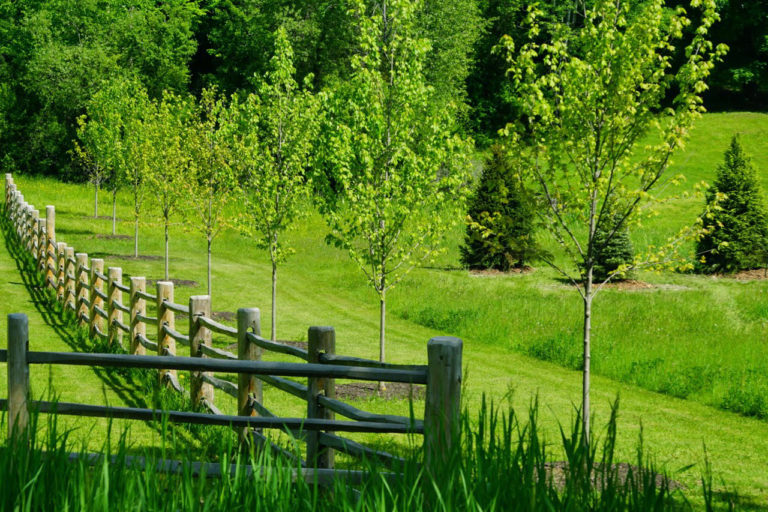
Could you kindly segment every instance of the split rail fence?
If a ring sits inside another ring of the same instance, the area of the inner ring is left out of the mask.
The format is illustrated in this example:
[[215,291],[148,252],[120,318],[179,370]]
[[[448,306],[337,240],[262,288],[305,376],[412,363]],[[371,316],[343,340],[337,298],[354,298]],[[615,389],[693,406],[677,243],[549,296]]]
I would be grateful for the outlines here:
[[[428,365],[397,365],[335,354],[335,329],[323,326],[309,327],[307,349],[262,338],[258,308],[238,308],[236,329],[213,320],[209,296],[191,296],[187,305],[175,304],[173,282],[157,281],[155,294],[148,293],[146,277],[130,277],[130,285],[123,284],[121,267],[108,267],[105,274],[103,258],[91,258],[56,238],[54,206],[46,206],[45,218],[22,197],[9,173],[5,178],[5,213],[20,245],[28,251],[47,288],[94,338],[123,346],[124,336],[128,338],[127,354],[30,352],[26,315],[8,315],[8,350],[0,350],[0,362],[8,362],[9,399],[0,402],[9,412],[9,433],[26,427],[29,410],[81,416],[150,420],[166,415],[170,422],[231,426],[237,429],[241,441],[255,441],[294,459],[298,456],[275,445],[262,433],[262,429],[280,429],[306,442],[306,460],[296,460],[303,466],[333,469],[335,451],[362,458],[375,459],[396,467],[402,459],[335,434],[341,432],[424,434],[425,464],[441,464],[458,441],[462,341],[456,338],[436,337],[427,342]],[[183,393],[177,371],[190,371],[189,394],[193,411],[204,408],[209,412],[188,412],[29,401],[29,368],[30,364],[59,364],[158,369],[159,382]],[[336,398],[335,380],[340,379],[426,384],[425,420],[363,411]],[[263,383],[307,402],[307,418],[277,417],[263,404]],[[237,399],[237,416],[224,414],[214,403],[215,388]],[[237,340],[237,354],[212,346],[213,332]],[[264,351],[291,356],[304,362],[298,363],[262,361]],[[188,331],[184,335],[176,324],[176,314],[188,316]],[[237,383],[217,377],[216,373],[238,373]],[[177,355],[177,344],[190,348],[188,358]],[[285,377],[308,379],[306,385]],[[349,420],[335,420],[336,413]]]

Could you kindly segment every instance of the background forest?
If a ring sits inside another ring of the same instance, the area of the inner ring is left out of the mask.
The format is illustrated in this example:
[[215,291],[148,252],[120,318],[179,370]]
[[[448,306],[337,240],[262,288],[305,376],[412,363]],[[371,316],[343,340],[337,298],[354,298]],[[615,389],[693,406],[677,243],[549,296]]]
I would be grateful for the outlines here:
[[[350,56],[355,52],[354,29],[356,22],[345,1],[273,0],[242,1],[226,0],[172,0],[168,2],[95,0],[1,0],[0,5],[0,144],[3,170],[54,175],[73,181],[86,181],[85,172],[72,161],[72,141],[76,138],[77,118],[85,112],[87,102],[107,80],[122,77],[137,77],[152,98],[159,98],[164,90],[199,95],[204,88],[214,85],[227,94],[254,88],[254,78],[267,70],[278,26],[285,27],[292,43],[298,83],[309,75],[317,92],[332,88],[350,74]],[[504,34],[519,42],[525,36],[522,22],[529,2],[522,0],[426,0],[416,15],[421,36],[431,42],[425,73],[439,100],[435,108],[451,109],[463,130],[482,145],[488,144],[500,128],[517,117],[518,109],[505,73],[504,52],[492,51]],[[726,43],[731,49],[712,74],[704,102],[709,110],[763,110],[768,108],[768,3],[718,0],[721,19],[710,32],[714,43]],[[567,1],[545,0],[541,3],[547,17],[560,22],[571,16]]]

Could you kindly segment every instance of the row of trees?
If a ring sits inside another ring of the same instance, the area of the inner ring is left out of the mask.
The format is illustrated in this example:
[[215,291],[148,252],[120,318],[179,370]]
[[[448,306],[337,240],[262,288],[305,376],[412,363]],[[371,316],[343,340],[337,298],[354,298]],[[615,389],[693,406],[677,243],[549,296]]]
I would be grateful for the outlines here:
[[[76,153],[97,184],[104,182],[114,195],[120,188],[128,188],[133,196],[136,245],[138,255],[138,230],[146,199],[162,220],[166,242],[165,274],[168,279],[168,228],[175,217],[183,214],[197,226],[208,242],[208,286],[211,290],[211,245],[222,226],[233,225],[253,236],[260,247],[268,250],[272,268],[272,339],[276,338],[276,297],[278,265],[291,253],[282,236],[306,211],[311,196],[328,222],[328,242],[347,251],[378,295],[380,304],[380,358],[385,359],[386,294],[418,263],[436,254],[444,231],[459,221],[469,180],[469,141],[459,136],[451,109],[435,109],[434,99],[441,93],[427,84],[424,64],[430,49],[429,41],[419,36],[416,9],[408,0],[389,0],[370,10],[362,1],[354,3],[354,14],[359,21],[354,35],[360,49],[352,58],[350,76],[331,90],[313,94],[310,76],[300,85],[295,79],[294,56],[286,28],[276,32],[275,52],[265,76],[256,77],[253,92],[228,95],[206,88],[198,100],[166,91],[160,99],[153,100],[138,81],[110,81],[89,101],[87,114],[79,122]],[[238,200],[235,214],[228,198]]]

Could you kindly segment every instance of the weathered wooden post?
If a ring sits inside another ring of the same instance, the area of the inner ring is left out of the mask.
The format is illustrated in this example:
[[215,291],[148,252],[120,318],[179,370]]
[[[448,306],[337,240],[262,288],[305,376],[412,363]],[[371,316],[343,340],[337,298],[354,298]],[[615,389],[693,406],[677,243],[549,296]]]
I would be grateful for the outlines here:
[[108,289],[107,310],[108,318],[107,323],[108,343],[111,347],[115,343],[122,345],[123,334],[121,329],[115,324],[115,320],[122,323],[123,318],[122,311],[115,306],[115,303],[122,304],[122,292],[115,284],[122,284],[122,269],[119,267],[108,267]]
[[22,206],[21,217],[21,237],[22,245],[29,253],[30,235],[30,231],[29,227],[31,222],[31,211],[29,203],[24,202]]
[[27,428],[29,417],[28,407],[29,385],[29,368],[27,363],[28,341],[28,320],[26,314],[9,314],[7,318],[8,322],[7,332],[8,350],[7,375],[8,381],[8,394],[9,436],[22,434]]
[[[158,355],[165,355],[176,356],[176,346],[175,339],[165,332],[164,326],[175,330],[175,315],[173,311],[165,306],[165,301],[173,302],[174,298],[174,284],[170,281],[159,281],[156,283],[157,295],[157,335]],[[161,369],[159,372],[159,379],[162,384],[168,376],[176,377],[177,373],[176,370],[169,370]]]
[[66,254],[66,244],[62,242],[58,242],[56,245],[57,249],[57,256],[58,260],[57,267],[58,271],[57,286],[57,299],[64,304],[65,290]]
[[74,257],[74,248],[70,246],[66,246],[65,251],[65,308],[69,309],[76,313],[75,280],[75,267],[76,261]]
[[462,340],[454,337],[434,337],[428,341],[428,371],[424,423],[424,433],[425,461],[426,467],[433,475],[440,474],[442,468],[446,466],[460,445],[460,403],[462,372]]
[[88,257],[86,253],[76,253],[76,301],[78,325],[82,327],[87,326],[89,319],[89,290]]
[[37,261],[39,256],[38,252],[39,246],[39,211],[35,209],[32,209],[29,230],[30,228],[30,237],[29,248],[35,262],[35,266],[37,266]]
[[55,271],[56,267],[56,252],[55,229],[55,207],[49,204],[46,208],[46,238],[47,242],[46,253],[46,261],[45,272],[47,285],[55,290],[57,289],[56,280],[56,275]]
[[[318,401],[318,396],[323,395],[330,398],[335,398],[335,378],[311,377],[308,380],[308,394],[307,401],[308,407],[307,418],[313,418],[331,420],[335,418],[334,412],[323,407]],[[308,329],[308,363],[320,363],[320,353],[335,355],[335,331],[333,327],[327,326],[313,326]],[[310,431],[307,435],[307,463],[318,468],[334,468],[334,450],[320,445],[320,431]]]
[[130,353],[136,355],[145,355],[146,351],[145,347],[139,342],[139,336],[146,336],[146,324],[138,318],[138,315],[146,316],[146,300],[138,295],[139,292],[146,293],[146,281],[145,277],[131,277],[130,282],[130,336],[131,340],[130,349]]
[[[199,317],[203,316],[211,318],[211,301],[210,296],[204,295],[199,296],[191,296],[189,300],[189,325],[190,357],[207,357],[200,349],[201,345],[211,346],[212,340],[212,332],[198,321]],[[198,408],[203,399],[207,400],[210,404],[214,404],[214,390],[211,384],[204,382],[202,378],[204,374],[211,375],[211,372],[206,372],[192,371],[190,381],[190,392],[191,404],[194,409]]]
[[[260,322],[260,310],[256,308],[238,308],[237,313],[238,347],[238,359],[243,360],[261,361],[262,349],[248,339],[247,335],[249,331],[259,336],[261,335]],[[238,377],[238,414],[242,416],[257,416],[250,403],[250,397],[258,403],[263,403],[262,383],[255,375],[240,373]],[[249,429],[247,427],[240,430],[239,438],[241,443],[250,441]]]
[[37,269],[41,274],[44,279],[46,275],[46,265],[48,260],[47,253],[48,244],[47,243],[47,229],[46,225],[48,220],[41,218],[38,223],[38,238],[39,244],[37,262]]
[[5,190],[4,188],[5,195],[4,208],[7,216],[10,204],[10,199],[11,187],[13,183],[12,173],[6,173],[5,176]]
[[90,325],[89,332],[91,338],[101,337],[98,333],[105,334],[103,318],[98,312],[99,309],[104,310],[104,301],[102,296],[104,292],[104,282],[102,278],[104,267],[104,260],[99,258],[93,258],[91,261],[90,284],[90,310],[89,321]]

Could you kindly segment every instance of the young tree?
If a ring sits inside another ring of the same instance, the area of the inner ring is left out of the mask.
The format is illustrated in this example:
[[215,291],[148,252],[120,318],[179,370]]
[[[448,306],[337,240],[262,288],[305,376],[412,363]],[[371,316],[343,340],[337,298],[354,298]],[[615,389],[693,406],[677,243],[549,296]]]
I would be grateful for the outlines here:
[[418,263],[435,255],[444,232],[462,217],[468,177],[467,142],[455,135],[453,117],[450,111],[429,108],[434,92],[425,82],[422,65],[430,44],[414,36],[415,12],[420,3],[402,0],[380,0],[368,13],[362,1],[353,2],[353,14],[359,21],[357,37],[358,50],[353,58],[351,75],[334,91],[327,107],[329,120],[324,128],[319,157],[324,173],[318,173],[318,186],[322,189],[321,207],[330,228],[328,241],[346,250],[365,275],[380,300],[379,360],[385,361],[386,295]]
[[112,172],[111,167],[114,154],[113,137],[113,122],[105,116],[105,112],[98,109],[98,105],[92,103],[90,113],[78,118],[77,136],[79,140],[74,141],[74,154],[86,170],[89,181],[94,187],[94,219],[98,218],[98,199],[99,191],[103,183]]
[[707,204],[711,205],[719,193],[726,195],[712,215],[705,217],[705,226],[711,228],[697,241],[696,252],[699,257],[698,269],[703,272],[732,272],[744,269],[755,268],[765,263],[765,255],[768,248],[768,220],[759,189],[756,173],[748,157],[744,152],[737,136],[734,136],[725,155],[723,164],[718,167],[716,180],[712,188],[708,191]]
[[169,280],[169,230],[171,218],[178,213],[182,206],[183,197],[189,181],[189,157],[185,151],[183,139],[192,109],[189,101],[174,94],[166,92],[161,100],[156,103],[144,125],[147,143],[145,148],[149,150],[146,183],[148,187],[153,193],[153,201],[160,210],[163,222],[165,246],[164,257],[164,279]]
[[471,269],[495,269],[507,272],[511,267],[524,268],[525,263],[537,258],[541,250],[534,237],[535,221],[534,203],[522,184],[519,170],[515,169],[503,146],[497,144],[491,147],[491,154],[486,161],[478,187],[470,201],[467,216],[467,225],[464,245],[460,248],[462,265]]
[[208,295],[212,297],[212,243],[222,228],[229,224],[225,211],[237,188],[234,172],[230,164],[232,157],[232,123],[230,118],[231,112],[225,99],[218,96],[215,88],[203,90],[196,106],[195,115],[189,124],[185,142],[191,161],[191,172],[187,179],[190,220],[207,239],[207,283]]
[[246,222],[243,229],[255,236],[259,246],[268,249],[272,267],[272,316],[271,339],[276,340],[276,309],[277,267],[292,251],[279,236],[304,214],[304,200],[308,197],[309,189],[305,172],[316,136],[320,111],[317,99],[307,90],[300,89],[294,78],[293,52],[284,27],[277,31],[274,54],[264,80],[258,85],[258,95],[249,95],[241,105],[239,114],[242,133],[235,143],[235,155],[233,162],[239,175],[245,202]]
[[[583,269],[583,276],[572,275],[571,270],[548,258],[547,262],[570,279],[583,301],[583,382],[582,409],[584,442],[589,443],[590,404],[589,400],[592,305],[595,294],[605,281],[595,283],[596,254],[619,233],[650,195],[655,186],[663,182],[672,153],[681,146],[691,122],[703,111],[701,96],[708,75],[725,48],[713,46],[707,39],[708,30],[717,18],[715,0],[691,0],[697,26],[687,27],[691,22],[685,10],[666,11],[664,0],[596,0],[590,9],[578,2],[577,27],[553,23],[549,40],[540,44],[542,31],[535,4],[529,11],[529,41],[515,53],[509,38],[503,40],[510,51],[510,69],[522,110],[527,117],[530,143],[528,167],[546,205],[540,216],[577,268]],[[679,64],[673,59],[674,47],[688,41]],[[603,226],[608,235],[600,241],[596,236],[597,226]],[[659,141],[647,148],[639,141]]]

